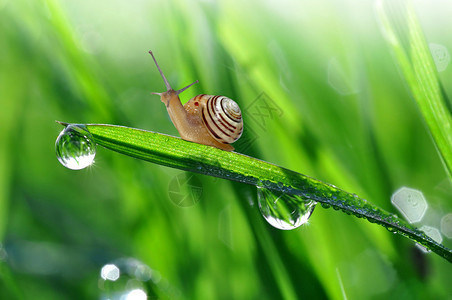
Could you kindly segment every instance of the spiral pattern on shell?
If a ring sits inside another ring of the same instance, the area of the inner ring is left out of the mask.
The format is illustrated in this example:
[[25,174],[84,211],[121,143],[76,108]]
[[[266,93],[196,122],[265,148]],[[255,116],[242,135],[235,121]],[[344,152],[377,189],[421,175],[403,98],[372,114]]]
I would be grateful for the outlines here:
[[209,133],[218,141],[222,143],[229,144],[234,142],[241,137],[243,129],[243,123],[241,111],[236,102],[231,99],[224,96],[212,96],[206,101],[206,105],[203,107],[202,114],[203,121]]

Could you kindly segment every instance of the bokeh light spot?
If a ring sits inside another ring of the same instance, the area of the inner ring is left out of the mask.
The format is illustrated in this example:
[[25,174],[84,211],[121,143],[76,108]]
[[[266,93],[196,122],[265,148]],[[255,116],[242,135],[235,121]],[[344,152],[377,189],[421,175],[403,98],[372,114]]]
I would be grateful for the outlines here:
[[105,280],[116,281],[120,276],[120,271],[118,267],[116,265],[112,264],[107,264],[103,266],[101,270],[101,277]]
[[441,220],[441,231],[443,234],[445,236],[450,239],[452,239],[452,213],[448,213],[448,214],[444,216]]
[[428,205],[426,200],[422,192],[417,190],[406,187],[402,187],[393,194],[391,198],[392,203],[400,212],[406,219],[410,223],[415,223],[421,221],[427,209]]
[[143,290],[140,289],[136,289],[131,291],[126,295],[125,300],[143,300],[147,299],[147,295],[146,294]]
[[337,58],[331,58],[328,63],[328,68],[327,72],[328,80],[329,85],[334,89],[341,95],[348,95],[353,94],[358,92],[358,89],[356,88],[351,75],[346,73],[343,67]]
[[82,50],[90,54],[97,54],[101,53],[104,49],[105,46],[104,43],[103,37],[97,32],[93,30],[83,33],[83,34],[80,41]]
[[[440,232],[437,228],[425,225],[421,227],[418,229],[424,232],[424,233],[438,243],[442,243],[443,239]],[[419,244],[416,244],[416,246],[426,253],[431,252],[428,250],[423,246]]]
[[430,43],[429,46],[432,56],[438,71],[439,72],[445,71],[450,61],[450,55],[448,49],[444,46],[440,44],[438,44]]

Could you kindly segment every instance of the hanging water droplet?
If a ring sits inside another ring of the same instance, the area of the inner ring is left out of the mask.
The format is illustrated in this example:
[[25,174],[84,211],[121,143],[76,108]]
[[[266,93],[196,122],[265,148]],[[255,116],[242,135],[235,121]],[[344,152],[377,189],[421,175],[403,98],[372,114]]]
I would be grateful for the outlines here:
[[330,208],[331,206],[331,205],[327,203],[321,202],[322,207],[326,209]]
[[274,227],[283,230],[289,230],[294,229],[306,223],[310,217],[315,207],[316,202],[312,200],[306,200],[299,196],[291,195],[258,187],[258,202],[261,213],[268,223]]
[[55,147],[57,157],[60,163],[67,168],[74,170],[79,170],[87,167],[93,163],[96,153],[96,145],[92,139],[91,135],[83,125],[75,125],[72,124],[65,127],[56,140]]

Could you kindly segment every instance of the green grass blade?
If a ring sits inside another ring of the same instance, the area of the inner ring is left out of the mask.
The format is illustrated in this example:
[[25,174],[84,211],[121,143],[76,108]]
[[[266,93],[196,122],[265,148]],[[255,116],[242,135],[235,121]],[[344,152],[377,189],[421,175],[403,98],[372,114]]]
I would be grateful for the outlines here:
[[389,230],[403,235],[435,252],[452,263],[452,251],[432,239],[406,222],[351,193],[346,192],[334,186],[322,182],[310,177],[255,158],[233,152],[228,152],[212,147],[186,141],[178,138],[149,131],[113,125],[87,124],[86,128],[91,134],[96,143],[111,150],[139,159],[170,167],[258,186],[299,196],[319,202],[325,207],[331,207],[370,221],[385,227]]
[[15,299],[23,299],[25,298],[23,290],[19,287],[17,279],[15,278],[15,274],[11,271],[9,267],[3,263],[1,263],[0,266],[0,286],[6,294]]
[[[380,19],[381,27],[385,36],[395,55],[396,60],[418,105],[436,145],[450,178],[452,178],[452,117],[442,93],[439,80],[437,75],[437,71],[414,9],[410,1],[393,1],[389,4],[384,1],[379,1],[376,7],[377,15]],[[386,5],[391,8],[387,10]]]

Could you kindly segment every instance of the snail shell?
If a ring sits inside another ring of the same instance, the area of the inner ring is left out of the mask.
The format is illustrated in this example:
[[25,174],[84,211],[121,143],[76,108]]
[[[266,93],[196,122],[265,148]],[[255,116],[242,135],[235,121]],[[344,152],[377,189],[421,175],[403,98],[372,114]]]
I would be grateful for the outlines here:
[[200,103],[202,103],[202,110],[201,114],[203,123],[212,137],[221,143],[228,144],[232,143],[239,139],[243,131],[243,122],[240,108],[236,102],[229,98],[224,96],[204,95],[198,95],[193,99],[199,99]]

